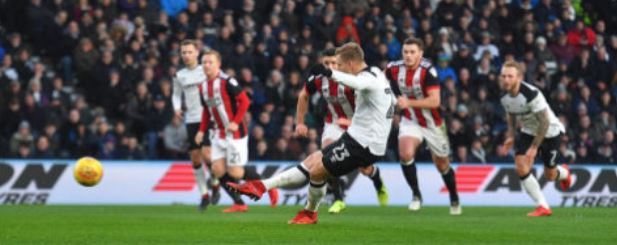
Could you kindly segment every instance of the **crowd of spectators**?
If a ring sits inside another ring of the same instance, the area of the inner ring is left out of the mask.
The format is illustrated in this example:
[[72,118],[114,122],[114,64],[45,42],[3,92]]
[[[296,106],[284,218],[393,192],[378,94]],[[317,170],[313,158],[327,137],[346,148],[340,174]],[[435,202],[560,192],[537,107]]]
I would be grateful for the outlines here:
[[[183,66],[178,51],[180,41],[187,38],[199,40],[202,49],[212,48],[222,53],[225,72],[236,77],[251,96],[252,106],[245,119],[250,125],[249,151],[251,160],[297,160],[318,149],[325,108],[318,97],[312,98],[307,123],[310,127],[309,138],[294,138],[294,117],[298,93],[302,89],[308,67],[317,61],[318,51],[351,41],[361,43],[368,64],[385,68],[388,62],[400,59],[401,43],[407,37],[414,36],[423,39],[427,47],[424,54],[437,68],[442,94],[442,113],[446,119],[453,161],[464,163],[513,162],[512,152],[503,149],[504,112],[499,102],[501,94],[498,83],[499,64],[512,59],[524,62],[526,69],[525,80],[540,88],[567,130],[560,147],[561,162],[592,163],[614,163],[617,156],[616,128],[617,106],[617,23],[613,16],[617,11],[615,1],[547,0],[357,0],[328,1],[324,0],[44,0],[13,1],[0,0],[0,158],[73,158],[90,155],[103,159],[186,159],[187,137],[183,121],[173,118],[171,107],[171,76]],[[396,135],[398,122],[396,117],[386,160],[397,161]],[[428,151],[422,147],[416,159],[430,160]]]

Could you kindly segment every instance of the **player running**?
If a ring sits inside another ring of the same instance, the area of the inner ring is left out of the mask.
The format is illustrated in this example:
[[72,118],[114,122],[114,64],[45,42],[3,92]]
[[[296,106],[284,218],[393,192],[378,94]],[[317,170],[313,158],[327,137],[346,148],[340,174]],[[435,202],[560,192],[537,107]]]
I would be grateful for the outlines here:
[[[298,136],[307,137],[308,128],[304,123],[304,116],[308,109],[308,98],[318,92],[326,101],[328,110],[322,136],[321,147],[325,148],[339,138],[349,126],[355,109],[355,99],[354,90],[342,84],[337,83],[333,79],[322,76],[311,76],[300,93],[298,99],[296,118],[296,132]],[[388,201],[388,194],[380,175],[378,166],[371,165],[369,166],[360,168],[361,173],[370,178],[377,192],[379,202],[381,206],[386,206]],[[327,180],[329,186],[332,190],[335,200],[328,212],[335,214],[339,213],[345,209],[343,181],[339,178],[332,177]],[[336,69],[336,62],[335,49],[327,49],[322,54],[322,62],[328,69]]]
[[[544,175],[546,179],[555,181],[559,180],[562,190],[567,190],[571,184],[571,175],[567,163],[557,167],[555,160],[559,157],[559,142],[561,134],[565,134],[565,128],[551,109],[542,93],[534,86],[523,81],[523,68],[518,62],[508,61],[502,66],[500,77],[501,88],[507,93],[501,98],[501,103],[507,112],[506,119],[508,127],[504,146],[509,150],[514,144],[515,152],[515,167],[523,187],[531,198],[536,202],[537,208],[526,215],[531,217],[544,216],[551,216],[552,212],[542,193],[538,182],[532,173],[532,167],[539,149],[544,165]],[[521,122],[521,130],[515,134],[517,120]]]
[[220,196],[217,188],[213,188],[212,198],[209,197],[205,174],[202,162],[202,158],[209,166],[210,156],[210,140],[206,139],[199,143],[195,142],[194,140],[200,125],[202,110],[202,105],[199,100],[198,85],[205,80],[205,75],[198,62],[199,53],[197,43],[193,40],[187,39],[182,42],[180,47],[182,59],[186,67],[176,72],[173,81],[173,87],[172,102],[176,117],[182,120],[184,111],[182,109],[183,101],[186,109],[186,115],[185,120],[189,144],[189,154],[191,159],[198,188],[201,195],[201,201],[198,209],[203,212],[211,202],[216,205]]
[[368,67],[364,60],[364,54],[361,47],[355,43],[348,43],[336,49],[337,68],[341,71],[332,70],[320,64],[311,68],[311,74],[315,76],[319,75],[330,78],[339,83],[354,89],[356,94],[356,107],[348,130],[337,140],[325,148],[310,155],[296,168],[292,168],[263,181],[249,181],[241,185],[229,184],[234,190],[258,200],[266,191],[277,187],[300,184],[309,179],[310,181],[306,206],[288,224],[317,224],[317,209],[326,191],[326,179],[330,176],[338,177],[348,173],[360,167],[367,167],[373,164],[385,155],[388,136],[390,132],[392,119],[395,108],[395,100],[384,74],[377,67]]
[[385,72],[394,93],[398,97],[397,104],[404,112],[400,124],[398,140],[400,160],[405,178],[412,190],[413,194],[412,200],[408,208],[412,211],[417,211],[421,208],[422,198],[418,183],[416,166],[414,161],[416,150],[425,139],[432,154],[432,158],[449,192],[450,202],[450,215],[462,215],[462,209],[456,187],[455,174],[450,165],[449,157],[450,153],[450,147],[445,123],[439,112],[440,100],[440,86],[435,69],[429,61],[423,58],[424,43],[421,39],[409,38],[404,41],[402,52],[403,60],[389,63]]
[[[204,140],[204,133],[207,129],[210,121],[214,122],[213,128],[211,157],[212,161],[212,171],[219,180],[221,185],[227,190],[227,182],[237,182],[241,179],[250,180],[261,179],[254,168],[244,168],[248,161],[248,132],[246,124],[243,119],[250,105],[250,101],[246,93],[238,83],[236,79],[229,76],[220,70],[221,62],[221,57],[219,52],[212,50],[204,53],[202,59],[203,70],[207,78],[198,87],[199,98],[204,107],[201,117],[199,131],[195,136],[195,142],[199,143]],[[228,191],[234,202],[231,207],[222,212],[246,212],[249,208],[235,192]],[[276,207],[278,200],[278,192],[275,188],[268,191],[271,199],[271,206]]]

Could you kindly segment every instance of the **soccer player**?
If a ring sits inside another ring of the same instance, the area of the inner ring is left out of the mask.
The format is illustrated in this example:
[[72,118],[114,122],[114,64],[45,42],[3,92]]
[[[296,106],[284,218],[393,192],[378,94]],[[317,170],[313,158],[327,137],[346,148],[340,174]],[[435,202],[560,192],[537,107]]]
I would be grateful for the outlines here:
[[201,201],[199,207],[199,211],[204,211],[210,203],[217,203],[220,196],[218,189],[214,188],[211,200],[208,194],[208,189],[204,170],[202,160],[206,160],[207,164],[210,160],[210,139],[203,140],[200,144],[194,141],[200,124],[202,111],[202,106],[200,102],[198,90],[198,85],[205,80],[205,75],[201,67],[198,62],[199,53],[197,43],[193,40],[187,39],[182,42],[180,47],[181,51],[181,56],[185,66],[182,70],[177,71],[173,79],[173,87],[172,102],[176,117],[183,120],[183,115],[182,104],[184,103],[186,110],[186,115],[185,119],[189,144],[189,154],[191,159],[198,188],[201,194]]
[[421,39],[409,38],[404,41],[402,52],[403,60],[389,63],[385,72],[394,93],[397,97],[397,104],[403,111],[403,116],[401,120],[398,138],[399,142],[399,156],[405,178],[412,190],[412,200],[408,208],[412,211],[417,211],[421,208],[422,198],[418,183],[416,166],[414,161],[416,150],[425,139],[432,154],[432,158],[449,192],[450,202],[450,215],[460,215],[462,211],[456,187],[455,174],[450,165],[449,156],[451,152],[445,123],[439,112],[440,100],[440,86],[435,69],[429,60],[423,58],[424,43]]
[[[523,80],[524,70],[518,62],[508,61],[501,67],[500,82],[502,88],[506,93],[501,99],[501,103],[507,112],[506,119],[508,127],[504,146],[509,150],[514,144],[515,152],[515,167],[524,189],[535,202],[538,208],[526,215],[531,217],[550,216],[552,212],[542,193],[538,182],[531,171],[538,151],[540,151],[544,166],[544,175],[547,180],[560,181],[560,185],[563,190],[567,190],[571,184],[571,175],[568,165],[564,164],[557,166],[555,160],[559,158],[559,141],[561,134],[565,133],[565,127],[554,114],[543,95],[537,88]],[[515,133],[518,120],[521,124],[520,131]]]
[[326,192],[326,179],[330,176],[338,177],[348,173],[359,167],[366,167],[373,164],[385,155],[388,136],[390,132],[392,119],[395,108],[395,100],[384,74],[377,67],[368,67],[364,60],[364,54],[361,47],[355,43],[348,43],[336,49],[336,59],[338,71],[329,69],[321,64],[316,65],[311,68],[311,74],[331,78],[338,83],[353,88],[356,94],[356,107],[348,130],[338,139],[327,147],[310,155],[296,168],[292,168],[263,181],[249,181],[241,185],[230,183],[230,187],[241,193],[256,199],[260,199],[264,192],[273,188],[299,184],[309,179],[308,199],[305,207],[288,223],[293,224],[313,224],[317,223],[318,206]]
[[[219,52],[211,50],[204,53],[202,57],[202,66],[206,77],[198,87],[199,98],[204,107],[201,117],[199,132],[194,136],[197,143],[204,141],[204,134],[211,120],[214,122],[213,128],[211,156],[212,162],[212,171],[219,180],[221,185],[226,189],[234,201],[233,205],[222,212],[246,212],[248,207],[237,193],[228,190],[227,183],[236,182],[241,179],[250,180],[261,179],[254,168],[245,168],[248,161],[248,132],[246,124],[243,119],[250,105],[250,101],[246,93],[238,83],[236,79],[229,76],[221,71],[221,57]],[[277,189],[271,189],[269,193],[271,204],[274,208],[278,201],[278,193]]]
[[[354,90],[329,78],[322,76],[311,76],[300,93],[298,99],[296,118],[296,132],[298,136],[307,137],[308,128],[304,123],[304,115],[307,113],[309,97],[318,92],[326,101],[328,110],[322,136],[321,147],[325,148],[339,138],[349,126],[355,109],[355,99]],[[378,166],[371,165],[369,166],[360,168],[361,173],[369,177],[372,181],[378,195],[378,199],[381,206],[386,206],[388,201],[388,194],[380,175]],[[343,184],[340,178],[330,177],[327,181],[333,193],[335,200],[328,212],[335,214],[339,213],[345,209]],[[328,69],[336,69],[336,62],[335,49],[327,49],[322,54],[322,62]]]

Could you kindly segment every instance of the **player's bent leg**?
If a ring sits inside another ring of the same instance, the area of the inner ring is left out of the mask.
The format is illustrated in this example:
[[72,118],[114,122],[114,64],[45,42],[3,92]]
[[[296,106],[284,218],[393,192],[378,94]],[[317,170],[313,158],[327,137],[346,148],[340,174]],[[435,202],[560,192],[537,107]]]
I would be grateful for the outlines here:
[[527,216],[532,217],[545,216],[549,216],[553,213],[550,209],[540,188],[540,186],[531,169],[533,163],[524,155],[516,155],[515,158],[515,165],[516,171],[519,175],[523,188],[536,204],[537,208],[533,211],[528,213]]
[[381,207],[387,206],[389,197],[388,198],[388,193],[383,181],[382,177],[380,175],[380,171],[378,167],[374,165],[372,165],[365,167],[361,167],[359,168],[361,173],[366,176],[370,178],[376,191],[379,203]]
[[[244,166],[227,166],[227,173],[230,178],[227,183],[232,183],[236,184],[240,182],[238,181],[243,178],[245,174]],[[244,212],[248,211],[248,206],[244,203],[239,195],[228,188],[230,193],[233,193],[234,197],[232,197],[234,200],[234,205],[222,211],[227,213],[240,212]]]
[[544,165],[544,175],[546,179],[554,181],[559,181],[561,189],[564,191],[568,190],[571,184],[572,180],[571,174],[569,168],[568,164],[557,165],[555,161],[559,157],[559,153],[558,149],[560,140],[558,135],[557,137],[549,138],[545,139],[545,140],[541,147],[541,152],[542,158]]
[[244,166],[230,166],[227,171],[230,176],[234,179],[239,180],[244,178],[245,176],[245,170]]
[[238,193],[248,196],[256,200],[260,199],[265,192],[274,188],[299,185],[309,180],[309,169],[313,166],[313,162],[322,157],[321,151],[317,151],[308,156],[305,160],[297,166],[286,170],[269,178],[264,180],[248,181],[240,185],[230,183],[228,186]]
[[317,211],[320,203],[322,199],[326,193],[326,183],[325,181],[329,174],[320,159],[316,162],[312,162],[310,170],[310,182],[308,192],[307,203],[304,209],[299,212],[293,219],[288,222],[290,224],[317,224]]
[[[332,214],[337,214],[343,211],[346,207],[344,200],[344,189],[342,180],[339,178],[333,177],[328,179],[327,183],[331,190],[334,197],[334,201],[330,208],[329,208],[328,212]],[[331,138],[323,138],[321,145],[322,149],[325,148],[336,141]]]
[[[261,180],[261,176],[257,173],[255,166],[251,166],[245,165],[244,168],[244,174],[242,178],[242,179],[246,181],[250,181]],[[277,207],[278,203],[278,190],[275,188],[273,188],[267,191],[270,198],[271,207]]]
[[216,177],[220,179],[226,174],[227,170],[224,157],[219,159],[217,159],[212,162],[212,171],[215,176]]
[[417,147],[421,144],[421,140],[415,137],[407,136],[400,136],[399,139],[399,154],[402,171],[405,178],[412,191],[412,200],[409,206],[409,210],[414,211],[420,210],[422,201],[422,197],[418,182],[417,171],[416,165],[414,160]]
[[[231,190],[228,185],[235,182],[234,178],[227,173],[226,160],[225,158],[219,158],[213,160],[212,166],[212,170],[216,177],[219,178],[220,184],[222,187],[230,197],[234,203],[231,207],[237,206],[239,208],[233,208],[239,210],[244,209],[241,207],[246,205],[245,204],[238,194]],[[234,210],[229,210],[230,208],[223,210],[223,212],[228,212]]]
[[333,203],[328,210],[329,213],[333,214],[337,214],[341,212],[346,208],[346,204],[344,202],[344,183],[342,179],[337,177],[330,177],[326,182],[334,197],[334,201]]
[[562,164],[561,166],[557,166],[551,167],[545,166],[544,169],[544,174],[543,174],[546,179],[553,181],[558,181],[560,182],[560,186],[563,191],[567,191],[571,185],[572,181],[571,173],[567,164]]
[[519,155],[515,156],[515,170],[519,177],[523,177],[531,172],[532,165],[533,163],[529,161],[528,160],[526,156],[522,155]]
[[460,203],[456,185],[456,178],[454,170],[451,168],[450,163],[448,156],[439,156],[433,152],[432,157],[434,162],[437,168],[441,174],[444,182],[449,192],[450,202],[450,215],[462,215],[462,208]]

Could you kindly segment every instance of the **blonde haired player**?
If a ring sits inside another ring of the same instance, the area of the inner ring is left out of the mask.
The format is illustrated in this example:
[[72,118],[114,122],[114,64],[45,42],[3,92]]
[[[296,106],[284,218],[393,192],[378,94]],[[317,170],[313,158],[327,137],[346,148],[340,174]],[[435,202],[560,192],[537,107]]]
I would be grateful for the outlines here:
[[249,181],[242,185],[228,184],[234,189],[257,200],[268,190],[277,187],[299,184],[309,179],[308,199],[306,206],[288,223],[293,224],[317,224],[317,209],[326,191],[326,179],[330,176],[339,177],[361,167],[371,166],[385,155],[388,136],[390,132],[392,119],[395,109],[395,99],[383,72],[378,67],[370,67],[365,63],[363,50],[357,43],[348,43],[336,49],[337,70],[332,70],[321,64],[316,65],[311,68],[311,74],[316,76],[320,75],[331,78],[337,82],[354,89],[357,95],[355,111],[348,129],[339,139],[325,148],[310,155],[296,168],[292,168],[263,181]]
[[[323,76],[311,76],[306,83],[303,90],[299,93],[296,116],[296,133],[300,136],[306,137],[308,129],[304,122],[304,116],[308,109],[308,101],[310,96],[317,93],[326,100],[328,111],[325,120],[324,130],[321,139],[321,147],[324,148],[340,138],[343,133],[347,130],[351,122],[355,107],[355,93],[353,89],[337,82],[330,78]],[[377,193],[378,200],[381,206],[387,206],[388,198],[387,190],[380,176],[380,172],[377,166],[371,165],[369,166],[360,168],[360,172],[364,175],[370,178]],[[334,202],[327,212],[335,214],[339,213],[345,209],[346,205],[344,201],[344,184],[341,179],[332,177],[328,179],[328,184],[334,196]],[[337,69],[335,49],[327,49],[322,54],[322,64],[331,69]]]
[[[523,68],[518,62],[508,61],[502,66],[500,77],[501,88],[507,93],[500,99],[507,113],[506,119],[508,127],[504,144],[508,151],[514,144],[515,152],[515,168],[521,180],[522,186],[537,205],[536,209],[526,215],[532,217],[552,215],[552,211],[547,203],[538,183],[531,170],[537,154],[540,151],[544,166],[544,175],[548,180],[559,181],[562,189],[567,190],[571,184],[571,175],[567,164],[557,166],[555,161],[559,154],[559,142],[561,134],[565,133],[565,128],[550,108],[544,96],[537,88],[523,80]],[[521,130],[515,133],[517,120],[521,125]]]

